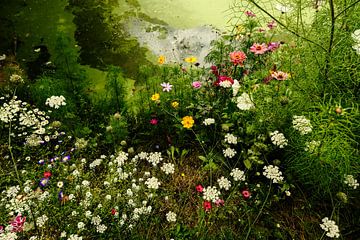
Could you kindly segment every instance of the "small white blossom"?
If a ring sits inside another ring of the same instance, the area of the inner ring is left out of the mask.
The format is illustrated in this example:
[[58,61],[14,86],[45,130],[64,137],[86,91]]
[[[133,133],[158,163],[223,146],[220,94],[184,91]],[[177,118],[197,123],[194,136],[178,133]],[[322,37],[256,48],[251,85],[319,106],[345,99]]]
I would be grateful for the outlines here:
[[82,222],[78,222],[78,225],[77,226],[79,230],[80,230],[84,229],[85,225],[86,224]]
[[106,230],[107,228],[108,227],[103,224],[100,224],[102,225],[98,225],[96,228],[96,231],[100,233],[104,233]]
[[176,215],[177,217],[176,213],[175,213],[171,211],[170,211],[166,214],[166,218],[168,222],[176,222]]
[[223,176],[217,180],[218,183],[221,190],[222,188],[228,191],[231,186],[231,182],[228,179]]
[[215,119],[211,118],[208,118],[203,121],[203,122],[205,126],[207,126],[211,125],[215,123]]
[[310,153],[315,153],[317,149],[321,144],[321,143],[322,142],[313,140],[309,142],[306,142],[306,146],[304,150]]
[[340,234],[340,232],[338,227],[335,222],[336,221],[331,220],[330,221],[328,217],[326,217],[322,219],[323,224],[320,224],[320,227],[326,232],[326,236],[327,236],[331,238],[339,238]]
[[221,81],[219,84],[219,86],[223,87],[224,88],[229,88],[233,85],[232,84],[230,81],[226,80],[225,81]]
[[65,106],[66,104],[65,100],[66,100],[64,96],[60,95],[62,96],[51,96],[51,97],[46,99],[45,105],[49,105],[52,108],[58,109],[61,106]]
[[227,133],[225,136],[225,142],[231,144],[237,144],[237,137],[230,133]]
[[276,131],[270,133],[272,143],[276,146],[280,147],[278,148],[283,148],[288,145],[288,141],[283,134],[276,130]]
[[284,178],[282,177],[282,173],[277,166],[270,165],[268,166],[264,166],[264,170],[263,175],[267,178],[271,180],[275,183],[281,182]]
[[82,240],[83,238],[82,237],[77,235],[78,234],[71,234],[67,240]]
[[227,148],[223,150],[223,153],[225,157],[232,158],[235,156],[236,152],[234,149],[230,148]]
[[212,186],[209,186],[203,190],[203,196],[204,200],[208,201],[212,201],[214,203],[219,199],[220,191],[217,190],[215,186],[211,187]]
[[301,135],[305,135],[311,132],[312,130],[312,126],[310,122],[311,121],[307,119],[303,116],[293,116],[293,121],[292,121],[294,129],[298,130],[299,131]]
[[59,188],[62,188],[64,185],[65,184],[61,181],[60,180],[57,184],[58,189]]
[[245,175],[244,171],[240,170],[237,168],[236,168],[232,170],[230,174],[234,179],[234,181],[245,181]]
[[165,172],[165,174],[173,174],[175,170],[174,165],[175,164],[169,163],[164,163],[162,167],[161,166],[161,170]]
[[255,106],[250,97],[247,93],[243,92],[242,95],[236,98],[237,107],[241,110],[249,110],[253,108],[255,108]]
[[44,226],[48,219],[49,218],[45,215],[41,215],[43,216],[37,218],[36,221],[37,226],[41,228],[42,227]]
[[354,188],[352,189],[356,189],[359,185],[359,182],[358,184],[357,179],[355,179],[353,175],[345,175],[345,178],[344,183],[348,185],[348,186]]
[[160,183],[156,177],[150,177],[152,178],[148,178],[145,183],[149,189],[158,189],[161,183]]
[[150,153],[147,157],[148,162],[152,164],[154,166],[155,166],[162,160],[161,153],[159,152],[154,152]]

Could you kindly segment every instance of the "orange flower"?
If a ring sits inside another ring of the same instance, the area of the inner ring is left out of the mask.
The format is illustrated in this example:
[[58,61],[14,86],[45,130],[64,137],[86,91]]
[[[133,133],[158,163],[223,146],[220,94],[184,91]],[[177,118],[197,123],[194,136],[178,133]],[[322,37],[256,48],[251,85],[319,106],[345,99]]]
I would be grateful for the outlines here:
[[158,63],[162,65],[163,63],[164,65],[166,58],[164,57],[166,56],[160,55],[158,59]]
[[190,129],[194,124],[194,121],[192,117],[190,116],[186,116],[184,117],[183,117],[181,122],[184,128]]
[[235,52],[231,52],[230,55],[231,61],[235,64],[233,65],[238,65],[243,66],[243,63],[246,59],[247,58],[245,53],[241,51],[233,51]]

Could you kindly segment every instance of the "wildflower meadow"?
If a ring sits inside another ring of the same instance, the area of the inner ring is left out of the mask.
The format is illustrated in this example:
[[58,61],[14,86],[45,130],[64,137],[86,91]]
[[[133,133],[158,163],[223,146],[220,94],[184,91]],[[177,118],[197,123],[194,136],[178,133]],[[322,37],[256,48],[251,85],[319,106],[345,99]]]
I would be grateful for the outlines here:
[[[35,240],[46,239],[84,240],[91,239],[257,239],[360,239],[360,109],[360,0],[301,1],[234,1],[227,12],[229,28],[213,40],[205,58],[186,52],[199,46],[183,44],[186,55],[175,61],[169,53],[153,54],[125,32],[134,16],[155,25],[146,30],[166,33],[166,24],[141,12],[141,1],[127,1],[126,15],[116,16],[117,1],[90,1],[57,0],[52,3],[40,0],[14,1],[2,7],[0,74],[0,240],[25,239]],[[24,20],[30,6],[42,18],[38,23],[35,17],[27,21],[33,29],[26,28]],[[64,16],[52,21],[52,11],[57,11]],[[43,32],[44,17],[51,28]],[[61,6],[54,10],[55,2]]]

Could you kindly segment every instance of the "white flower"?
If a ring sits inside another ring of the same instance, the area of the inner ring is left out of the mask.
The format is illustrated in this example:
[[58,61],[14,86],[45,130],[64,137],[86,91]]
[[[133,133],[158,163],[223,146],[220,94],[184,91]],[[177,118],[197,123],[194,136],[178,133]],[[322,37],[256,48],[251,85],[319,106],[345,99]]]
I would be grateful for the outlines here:
[[356,53],[360,55],[360,43],[356,44],[351,47],[356,51]]
[[298,130],[302,136],[303,135],[310,133],[312,130],[312,126],[310,122],[310,120],[306,119],[305,116],[293,116],[293,121],[292,121],[294,129]]
[[230,144],[237,144],[237,137],[230,133],[227,133],[225,136],[225,142],[229,143]]
[[107,228],[108,227],[103,224],[102,224],[97,226],[96,231],[100,233],[104,233],[106,230]]
[[65,238],[67,234],[64,230],[63,233],[62,231],[60,237],[63,238]]
[[237,94],[240,88],[240,84],[239,81],[235,79],[233,85],[232,84],[233,96],[235,97]]
[[217,180],[217,181],[221,190],[223,187],[225,190],[229,190],[230,186],[231,188],[231,183],[228,179],[223,176],[222,177]]
[[345,177],[344,183],[348,185],[348,186],[354,188],[352,189],[356,189],[359,185],[359,182],[358,184],[357,179],[355,179],[353,175],[347,175],[343,176]]
[[233,85],[232,84],[230,81],[226,80],[225,81],[221,81],[219,84],[219,86],[223,87],[224,88],[229,88]]
[[351,36],[356,43],[360,43],[360,29],[358,29],[354,31],[351,35]]
[[[71,234],[67,240],[82,240],[82,237],[77,235],[78,234]],[[66,235],[65,236],[66,238]]]
[[236,181],[245,181],[245,175],[244,171],[240,170],[237,168],[236,168],[232,170],[230,174],[234,179]]
[[79,221],[77,226],[79,230],[81,230],[85,227],[85,223],[81,222],[80,223]]
[[160,183],[156,177],[150,177],[152,178],[148,178],[145,183],[146,184],[148,188],[153,189],[158,189],[161,183]]
[[253,108],[255,108],[255,106],[250,97],[247,93],[243,92],[242,95],[236,98],[237,107],[241,110],[249,110]]
[[294,9],[290,6],[286,6],[281,4],[277,4],[275,5],[275,9],[276,9],[282,13],[287,13],[292,11]]
[[66,104],[65,99],[66,101],[65,96],[64,98],[61,94],[61,96],[51,96],[51,97],[46,99],[45,105],[49,105],[52,108],[58,109],[61,106],[65,106]]
[[208,126],[215,123],[215,119],[211,118],[208,118],[203,121],[203,122],[205,126]]
[[285,192],[286,196],[289,196],[287,197],[291,196],[291,192],[287,190]]
[[62,188],[64,185],[65,184],[61,181],[60,180],[57,184],[58,189],[59,188]]
[[161,166],[161,170],[165,172],[165,174],[173,174],[175,170],[174,165],[175,164],[169,163],[164,163],[162,167]]
[[315,153],[318,147],[319,147],[321,143],[322,142],[313,140],[309,142],[306,142],[306,146],[304,150],[310,153]]
[[73,216],[77,216],[78,214],[78,212],[76,211],[72,211],[71,215]]
[[102,221],[100,217],[100,216],[97,215],[97,216],[92,217],[91,222],[92,224],[97,226],[100,225],[101,221]]
[[275,183],[281,182],[284,178],[282,177],[282,173],[277,166],[270,165],[268,166],[264,166],[264,170],[263,175],[267,178],[271,180]]
[[10,81],[14,83],[20,83],[24,82],[23,78],[19,75],[15,74],[12,74],[10,77]]
[[234,149],[230,148],[227,148],[223,150],[223,153],[225,157],[232,158],[235,156],[236,152]]
[[85,217],[88,218],[92,217],[92,212],[88,210],[88,211],[85,212]]
[[209,186],[203,190],[203,196],[204,200],[208,201],[212,201],[214,203],[219,199],[220,191],[217,190],[215,186],[211,187],[212,186]]
[[105,198],[107,200],[111,200],[112,196],[111,198],[111,195],[106,195]]
[[123,152],[125,151],[120,151],[114,161],[118,166],[119,167],[123,166],[126,160],[128,160],[128,153]]
[[161,153],[159,152],[154,152],[150,153],[147,157],[147,161],[153,165],[154,166],[155,166],[162,160]]
[[177,217],[176,213],[175,213],[171,211],[170,211],[166,214],[166,218],[168,222],[176,222],[176,215]]
[[45,215],[41,215],[43,216],[37,218],[36,221],[37,227],[43,227],[47,221],[48,219],[49,218]]
[[270,133],[272,143],[276,146],[278,146],[280,148],[284,148],[284,146],[287,146],[288,142],[288,141],[283,134],[276,130],[276,131]]
[[85,187],[89,187],[90,183],[89,181],[85,180],[83,182],[82,180],[82,185]]
[[327,236],[331,238],[339,238],[340,234],[339,229],[335,222],[336,221],[331,220],[330,221],[328,217],[326,217],[322,219],[323,224],[320,224],[320,226],[326,233],[327,231],[326,236]]

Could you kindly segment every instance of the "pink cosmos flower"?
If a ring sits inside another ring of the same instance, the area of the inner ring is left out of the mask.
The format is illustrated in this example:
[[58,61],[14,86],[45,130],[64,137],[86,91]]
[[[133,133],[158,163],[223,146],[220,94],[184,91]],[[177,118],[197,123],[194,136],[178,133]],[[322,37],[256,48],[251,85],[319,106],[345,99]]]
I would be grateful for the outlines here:
[[197,81],[196,81],[192,83],[192,86],[196,89],[197,89],[201,88],[202,84],[201,82]]
[[250,51],[257,55],[263,54],[267,51],[267,47],[265,43],[260,44],[256,43],[255,43],[250,47]]
[[246,11],[245,14],[249,17],[256,17],[256,16],[253,12],[249,11]]
[[268,45],[267,49],[268,51],[272,51],[272,52],[279,48],[280,46],[280,42],[270,42]]
[[158,123],[158,119],[154,118],[153,117],[150,121],[150,124],[155,125],[159,124]]
[[287,79],[288,79],[289,75],[288,73],[280,71],[274,71],[276,72],[272,72],[271,76],[277,80],[282,81],[283,81]]
[[199,184],[199,185],[196,186],[196,191],[200,193],[203,192],[203,186]]
[[246,190],[243,190],[241,193],[244,199],[246,199],[250,198],[251,194],[250,191]]
[[216,206],[219,207],[220,206],[224,206],[224,200],[220,199],[217,199],[215,202]]
[[21,213],[17,213],[19,214],[10,222],[11,227],[12,225],[12,230],[10,231],[15,232],[19,232],[23,231],[24,224],[26,220],[26,217],[22,217]]
[[267,24],[267,26],[270,30],[276,27],[276,23],[274,20],[270,22]]
[[234,65],[238,65],[243,66],[243,62],[245,61],[247,57],[245,53],[241,51],[233,51],[235,52],[231,52],[230,55],[231,61],[232,61]]
[[210,211],[212,207],[211,202],[207,201],[204,201],[203,203],[203,207],[205,211]]
[[172,89],[173,85],[169,84],[171,83],[166,83],[164,82],[160,84],[163,88],[163,92],[164,91],[170,92]]

